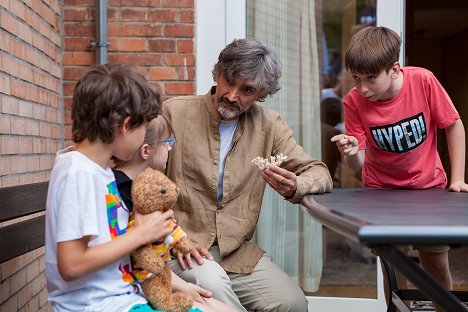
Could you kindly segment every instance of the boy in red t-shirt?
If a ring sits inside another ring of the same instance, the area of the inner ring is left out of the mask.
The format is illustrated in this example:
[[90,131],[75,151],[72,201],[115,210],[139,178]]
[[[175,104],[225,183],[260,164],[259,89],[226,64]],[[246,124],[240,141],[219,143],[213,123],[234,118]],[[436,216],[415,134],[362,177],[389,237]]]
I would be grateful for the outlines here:
[[[400,51],[401,39],[395,32],[387,28],[370,26],[360,30],[352,37],[345,56],[345,65],[353,80],[355,87],[343,98],[346,133],[334,136],[330,141],[335,142],[347,165],[355,171],[362,169],[362,174],[364,187],[375,188],[406,188],[411,189],[446,188],[447,178],[437,151],[437,128],[445,129],[449,149],[451,168],[451,175],[449,190],[459,192],[468,192],[468,185],[464,182],[465,160],[465,131],[459,115],[447,93],[432,73],[424,68],[414,67],[401,67],[398,60]],[[449,268],[448,255],[449,246],[413,246],[418,249],[422,266],[448,289],[452,289],[452,280]]]

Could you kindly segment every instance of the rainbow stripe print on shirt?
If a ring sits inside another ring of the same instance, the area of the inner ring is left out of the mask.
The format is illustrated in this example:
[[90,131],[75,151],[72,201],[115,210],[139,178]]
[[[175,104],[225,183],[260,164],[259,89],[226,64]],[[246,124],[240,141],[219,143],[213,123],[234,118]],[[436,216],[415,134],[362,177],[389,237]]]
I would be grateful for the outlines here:
[[[127,228],[128,219],[129,213],[125,206],[122,200],[117,188],[116,181],[113,181],[107,185],[109,193],[105,198],[106,202],[107,212],[109,231],[112,239],[116,237],[125,233]],[[119,224],[119,219],[122,223],[122,228]],[[120,213],[120,218],[118,217]],[[123,223],[122,221],[127,221]]]

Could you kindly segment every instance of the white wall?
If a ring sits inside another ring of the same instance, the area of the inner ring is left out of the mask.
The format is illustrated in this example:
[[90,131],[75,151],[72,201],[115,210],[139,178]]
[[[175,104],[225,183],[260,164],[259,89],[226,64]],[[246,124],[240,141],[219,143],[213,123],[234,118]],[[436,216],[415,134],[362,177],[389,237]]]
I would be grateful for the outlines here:
[[213,66],[216,62],[220,51],[230,42],[235,38],[246,38],[246,0],[197,0],[196,5],[196,87],[196,94],[205,94],[213,84],[211,72]]

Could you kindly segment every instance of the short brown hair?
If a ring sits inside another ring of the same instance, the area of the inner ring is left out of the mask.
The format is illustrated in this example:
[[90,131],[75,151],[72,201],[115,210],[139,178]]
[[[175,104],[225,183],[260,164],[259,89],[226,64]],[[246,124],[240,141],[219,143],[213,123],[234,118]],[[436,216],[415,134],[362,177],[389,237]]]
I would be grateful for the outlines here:
[[130,116],[129,125],[130,129],[136,128],[145,122],[151,121],[160,113],[161,105],[159,92],[151,87],[145,78],[135,67],[126,65],[93,65],[81,78],[76,85],[73,99],[71,116],[72,120],[72,139],[76,144],[86,139],[92,142],[99,138],[103,143],[110,143],[114,140],[116,131],[126,118]]
[[354,34],[346,51],[345,58],[345,66],[348,71],[352,73],[367,74],[377,74],[384,70],[388,72],[399,59],[400,48],[401,44],[401,39],[395,31],[385,27],[368,26],[363,28]]

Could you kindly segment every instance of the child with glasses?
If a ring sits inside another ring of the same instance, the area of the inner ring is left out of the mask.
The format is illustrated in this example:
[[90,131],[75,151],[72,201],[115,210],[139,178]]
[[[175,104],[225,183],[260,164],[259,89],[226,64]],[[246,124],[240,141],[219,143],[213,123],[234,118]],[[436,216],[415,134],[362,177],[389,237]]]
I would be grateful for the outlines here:
[[[133,203],[131,197],[131,188],[133,179],[147,167],[164,172],[165,170],[169,152],[175,144],[176,140],[170,124],[164,115],[160,115],[148,124],[143,144],[140,147],[129,161],[122,161],[115,158],[115,167],[113,170],[119,192],[127,208],[131,211],[133,210]],[[212,293],[194,284],[186,282],[172,272],[172,283],[173,291],[179,291],[188,295],[194,300],[194,307],[190,311],[217,311],[235,311],[234,309],[211,297]]]

